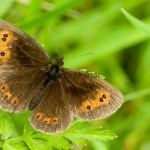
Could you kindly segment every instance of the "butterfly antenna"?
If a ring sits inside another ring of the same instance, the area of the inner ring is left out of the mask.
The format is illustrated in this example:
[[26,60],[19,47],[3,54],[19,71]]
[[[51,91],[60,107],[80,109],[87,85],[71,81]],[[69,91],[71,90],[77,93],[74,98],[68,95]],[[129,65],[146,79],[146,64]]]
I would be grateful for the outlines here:
[[50,28],[49,26],[48,29],[50,33],[52,39],[56,50],[59,58],[60,58],[60,55],[59,50],[57,46],[56,41],[54,37],[51,29]]
[[77,55],[70,57],[64,59],[67,59],[73,58],[77,57],[90,55],[95,55],[95,53],[87,53],[85,54]]

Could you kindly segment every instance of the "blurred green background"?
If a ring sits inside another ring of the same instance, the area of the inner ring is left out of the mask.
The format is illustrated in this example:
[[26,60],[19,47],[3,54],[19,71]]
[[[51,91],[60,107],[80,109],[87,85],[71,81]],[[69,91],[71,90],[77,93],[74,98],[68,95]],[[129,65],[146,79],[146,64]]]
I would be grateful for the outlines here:
[[[121,7],[137,18],[150,25],[150,1],[148,0],[100,0],[21,0],[0,0],[0,18],[8,21],[19,27],[35,39],[39,43],[40,43],[53,59],[58,57],[54,40],[55,41],[61,55],[65,56],[65,67],[79,69],[88,69],[88,71],[94,71],[105,76],[105,79],[111,83],[121,91],[125,97],[125,101],[122,107],[113,115],[98,122],[103,128],[113,132],[119,137],[111,141],[106,142],[102,141],[94,145],[87,140],[87,146],[74,146],[74,149],[81,150],[93,149],[108,150],[150,150],[150,39],[149,41],[150,34],[131,24],[122,12]],[[18,130],[22,130],[21,126],[24,122],[23,117],[27,119],[28,113],[25,113],[18,116],[13,115],[14,122],[18,125]],[[50,28],[52,34],[50,33],[48,28]],[[94,55],[90,55],[90,53],[94,53]],[[22,123],[16,123],[22,121]]]

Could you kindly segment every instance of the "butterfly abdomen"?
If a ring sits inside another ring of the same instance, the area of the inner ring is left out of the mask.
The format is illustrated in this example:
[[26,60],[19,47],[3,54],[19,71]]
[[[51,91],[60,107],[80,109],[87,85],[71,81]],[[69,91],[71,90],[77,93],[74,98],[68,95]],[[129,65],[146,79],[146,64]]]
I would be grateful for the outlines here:
[[31,110],[32,110],[39,104],[46,89],[48,85],[52,83],[53,82],[55,81],[53,80],[58,80],[60,77],[60,75],[62,72],[59,67],[60,66],[54,65],[52,65],[49,70],[50,71],[47,71],[44,79],[42,80],[38,90],[33,97],[30,103],[29,108]]

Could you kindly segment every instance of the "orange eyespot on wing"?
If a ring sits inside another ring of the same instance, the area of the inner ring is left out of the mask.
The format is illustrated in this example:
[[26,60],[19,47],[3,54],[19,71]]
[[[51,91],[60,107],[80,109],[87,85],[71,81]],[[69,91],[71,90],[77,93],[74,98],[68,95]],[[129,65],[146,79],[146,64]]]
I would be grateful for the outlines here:
[[84,103],[80,106],[79,111],[84,112],[88,112],[92,110],[93,109],[91,101],[87,100],[84,102],[82,102]]
[[42,119],[43,115],[43,113],[39,112],[35,115],[36,120],[38,120],[38,121]]
[[7,83],[3,83],[1,87],[0,85],[0,92],[2,96],[2,100],[10,100],[12,97],[12,95],[10,91],[9,92],[9,87]]
[[1,53],[0,51],[0,58],[3,64],[7,63],[8,60],[10,56],[10,52],[8,51],[4,52],[3,50]]
[[2,97],[6,100],[10,100],[11,96],[12,98],[12,93],[11,95],[9,91],[6,92],[4,92],[3,96],[5,97]]
[[0,33],[0,60],[1,60],[3,64],[7,63],[7,62],[10,57],[10,48],[11,48],[9,44],[14,38],[13,34],[11,34],[13,33],[9,31],[4,29],[4,31],[3,29]]
[[99,90],[101,91],[98,91],[96,100],[98,104],[98,101],[100,106],[102,105],[105,105],[109,102],[110,98],[110,93],[108,91],[104,90]]
[[110,93],[107,91],[103,90],[99,90],[97,93],[96,98],[95,99],[91,99],[87,100],[84,102],[83,102],[78,111],[81,112],[89,112],[95,109],[96,108],[101,107],[99,106],[105,105],[109,102],[110,98]]
[[0,45],[6,45],[7,47],[7,43],[11,42],[14,37],[12,33],[13,32],[8,31],[10,30],[3,29],[0,33],[0,40],[1,38],[0,42],[1,44]]
[[11,104],[17,106],[19,103],[19,99],[16,97],[11,100]]
[[0,87],[0,91],[3,92],[8,90],[8,85],[9,84],[5,83],[1,86]]
[[[35,118],[37,121],[40,121],[41,120],[42,123],[46,124],[46,125],[49,125],[49,124],[56,125],[58,124],[58,117],[53,117],[53,118],[50,118],[50,117],[46,116],[43,118],[43,113],[42,112],[38,112],[37,114],[35,114]],[[42,119],[43,118],[43,119]],[[42,120],[41,119],[42,119]]]
[[44,123],[48,125],[49,123],[50,125],[50,119],[51,121],[50,117],[46,117],[41,121]]
[[52,117],[52,124],[54,125],[58,124],[58,117],[54,117],[53,119]]
[[0,87],[0,91],[2,96],[2,100],[10,100],[12,96],[12,95],[9,90],[8,84],[6,83],[5,83],[1,86]]

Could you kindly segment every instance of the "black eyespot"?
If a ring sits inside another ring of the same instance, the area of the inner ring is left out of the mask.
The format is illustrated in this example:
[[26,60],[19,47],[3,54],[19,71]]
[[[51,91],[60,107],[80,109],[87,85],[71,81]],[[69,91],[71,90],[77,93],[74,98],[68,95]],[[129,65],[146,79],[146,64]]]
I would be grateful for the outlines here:
[[16,104],[18,102],[14,101],[13,100],[13,104]]
[[101,96],[104,98],[106,98],[106,95],[104,94]]
[[9,97],[6,95],[5,98],[6,99]]
[[39,112],[38,112],[35,117],[36,117],[37,120],[40,120],[42,118],[43,114]]
[[2,86],[2,90],[5,90],[7,88],[3,87]]
[[1,56],[5,56],[5,53],[3,52],[1,52]]
[[11,100],[11,104],[15,105],[16,107],[18,105],[19,101],[19,99],[17,98],[13,98],[15,99]]
[[53,120],[53,123],[56,123],[57,121],[58,120]]
[[36,115],[36,119],[39,119],[40,115]]
[[2,41],[6,41],[6,38],[2,38]]
[[2,36],[7,37],[8,37],[8,34],[5,34]]
[[89,111],[91,108],[91,106],[88,105],[87,108]]
[[101,101],[99,102],[103,102],[103,98],[98,99]]
[[1,56],[5,56],[5,53],[3,52],[1,52]]

